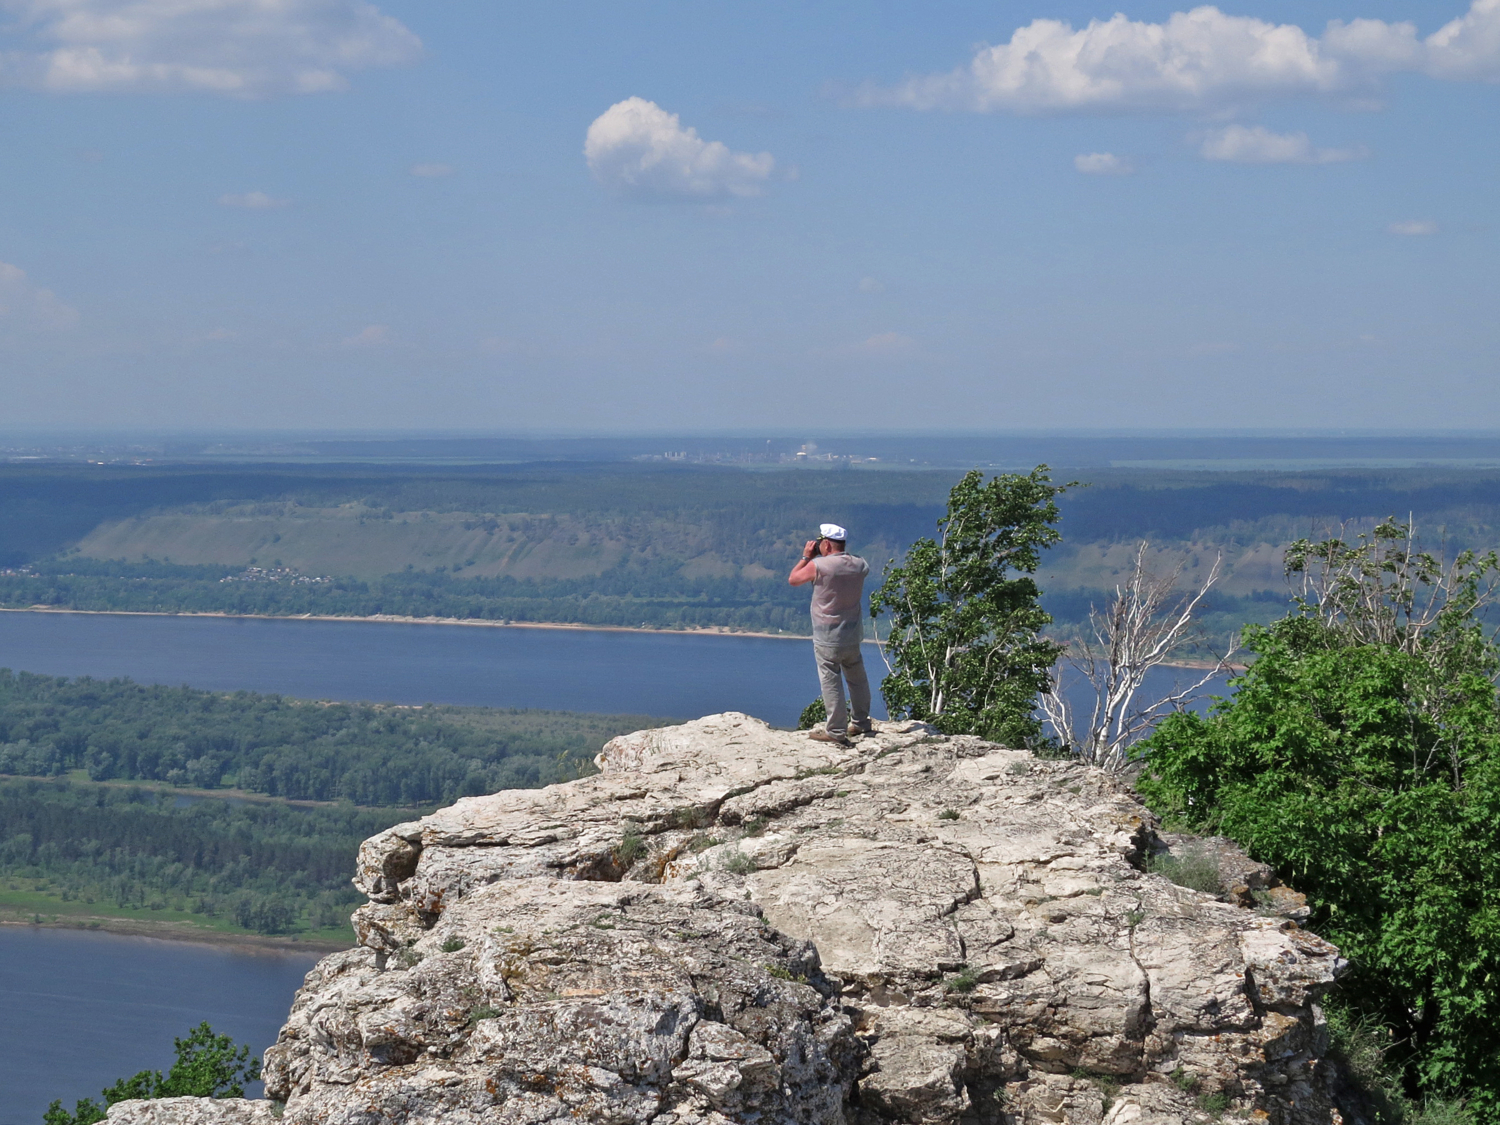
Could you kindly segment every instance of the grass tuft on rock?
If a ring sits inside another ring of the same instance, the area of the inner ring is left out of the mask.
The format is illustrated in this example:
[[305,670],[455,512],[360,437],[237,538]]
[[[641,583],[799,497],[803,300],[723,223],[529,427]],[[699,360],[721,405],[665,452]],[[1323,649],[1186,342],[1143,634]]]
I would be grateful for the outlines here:
[[1216,858],[1201,847],[1186,846],[1180,855],[1164,853],[1149,857],[1146,866],[1147,872],[1161,875],[1177,885],[1209,894],[1221,894],[1224,890]]

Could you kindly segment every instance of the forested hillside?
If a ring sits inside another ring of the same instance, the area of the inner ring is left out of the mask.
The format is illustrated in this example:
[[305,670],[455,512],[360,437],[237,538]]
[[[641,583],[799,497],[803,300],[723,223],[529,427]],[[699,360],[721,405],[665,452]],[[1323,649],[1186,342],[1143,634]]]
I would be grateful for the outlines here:
[[185,922],[220,929],[333,938],[346,934],[349,911],[360,898],[347,883],[360,841],[392,824],[467,795],[548,784],[592,770],[591,759],[609,737],[660,723],[650,718],[439,706],[411,707],[311,702],[246,692],[222,693],[81,678],[73,680],[0,670],[0,915],[99,917]]
[[414,813],[400,809],[296,808],[281,804],[202,799],[189,802],[174,793],[56,780],[0,780],[0,915],[175,921],[220,930],[347,940],[349,914],[362,898],[348,882],[353,857],[363,839]]
[[436,805],[504,788],[533,787],[576,776],[610,736],[655,724],[652,718],[441,706],[310,702],[248,692],[222,693],[113,680],[69,679],[0,670],[0,774],[56,777],[77,769],[96,781],[147,781],[202,788],[231,788],[291,799],[352,802],[370,806]]
[[[801,544],[824,519],[844,523],[876,572],[934,526],[957,472],[876,468],[748,470],[713,466],[572,463],[440,469],[368,466],[261,468],[74,466],[0,468],[0,555],[11,571],[0,575],[0,606],[270,614],[398,615],[803,632],[806,594],[788,589],[783,576]],[[1078,622],[1127,567],[1135,542],[1147,538],[1169,558],[1187,557],[1190,573],[1222,552],[1228,569],[1208,616],[1212,628],[1275,617],[1285,598],[1279,554],[1286,541],[1352,522],[1413,513],[1426,541],[1487,547],[1500,542],[1500,474],[1488,471],[1432,470],[1248,473],[1092,469],[1061,499],[1063,543],[1048,553],[1039,578],[1059,623]]]

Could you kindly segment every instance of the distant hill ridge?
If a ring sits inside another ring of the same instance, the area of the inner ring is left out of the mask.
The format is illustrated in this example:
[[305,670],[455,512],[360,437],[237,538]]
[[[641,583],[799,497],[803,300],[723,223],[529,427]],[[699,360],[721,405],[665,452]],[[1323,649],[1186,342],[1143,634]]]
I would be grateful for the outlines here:
[[[786,588],[782,573],[816,523],[833,518],[852,528],[854,548],[878,570],[919,536],[932,534],[956,471],[857,469],[756,471],[711,466],[613,463],[415,469],[408,467],[0,467],[0,566],[33,568],[32,575],[0,575],[0,604],[266,613],[394,614],[656,626],[711,625],[804,632],[805,596]],[[1337,522],[1415,513],[1421,531],[1456,545],[1488,547],[1500,540],[1500,472],[1475,470],[1400,470],[1281,473],[1222,473],[1111,469],[1080,471],[1087,484],[1062,498],[1064,543],[1048,554],[1040,580],[1059,619],[1076,620],[1113,585],[1142,537],[1199,568],[1222,551],[1227,567],[1216,610],[1228,620],[1260,617],[1282,599],[1280,549],[1290,539],[1319,533]],[[335,579],[318,590],[227,588],[219,581],[254,565]]]

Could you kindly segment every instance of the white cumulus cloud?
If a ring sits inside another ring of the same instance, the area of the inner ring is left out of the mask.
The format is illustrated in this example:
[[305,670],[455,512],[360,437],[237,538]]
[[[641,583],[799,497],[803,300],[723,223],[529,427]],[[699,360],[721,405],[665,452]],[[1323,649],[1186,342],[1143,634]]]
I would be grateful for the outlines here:
[[721,142],[703,140],[692,127],[684,128],[678,116],[643,98],[632,97],[615,104],[591,123],[586,135],[584,153],[591,172],[601,184],[619,193],[643,198],[703,200],[761,195],[776,165],[771,154],[734,152]]
[[1424,236],[1436,234],[1439,229],[1438,224],[1431,220],[1408,220],[1393,223],[1387,228],[1390,233],[1403,236]]
[[0,0],[0,11],[24,42],[5,56],[0,81],[56,92],[200,92],[243,97],[345,89],[349,71],[412,62],[421,54],[421,41],[404,25],[364,0]]
[[1076,155],[1073,162],[1076,170],[1081,173],[1095,175],[1129,175],[1135,170],[1128,160],[1112,153],[1090,153]]
[[275,198],[261,191],[253,191],[246,193],[228,193],[220,196],[218,202],[223,206],[253,210],[266,210],[290,206],[290,200]]
[[79,321],[79,315],[76,309],[59,299],[52,290],[39,286],[29,278],[25,271],[12,264],[0,262],[0,322],[27,329],[48,330],[59,330],[71,327]]
[[1305,132],[1277,133],[1262,126],[1249,127],[1233,124],[1223,128],[1210,131],[1201,142],[1200,153],[1206,160],[1256,164],[1327,164],[1362,159],[1369,155],[1363,148],[1316,148]]
[[1500,80],[1500,0],[1474,0],[1468,12],[1422,39],[1413,23],[1364,19],[1329,23],[1320,38],[1295,25],[1227,14],[1210,5],[1174,13],[1161,23],[1130,20],[1122,14],[1078,28],[1057,19],[1037,19],[1013,32],[1008,42],[980,47],[968,64],[944,74],[915,76],[891,88],[866,87],[858,99],[865,104],[896,104],[915,108],[1027,113],[1109,109],[1196,112],[1273,96],[1343,93],[1369,88],[1387,73],[1418,72],[1441,78]]
[[1436,77],[1460,80],[1500,81],[1500,0],[1475,0],[1467,14],[1450,22],[1423,41],[1426,56],[1423,69]]

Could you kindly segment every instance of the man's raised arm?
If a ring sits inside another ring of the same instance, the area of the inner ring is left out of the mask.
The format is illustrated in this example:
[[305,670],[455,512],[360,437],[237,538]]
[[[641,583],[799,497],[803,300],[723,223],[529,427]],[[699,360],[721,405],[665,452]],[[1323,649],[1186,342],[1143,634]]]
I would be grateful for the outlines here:
[[788,579],[790,585],[797,586],[812,582],[816,576],[815,560],[818,547],[818,540],[808,540],[805,546],[802,559],[790,572]]

